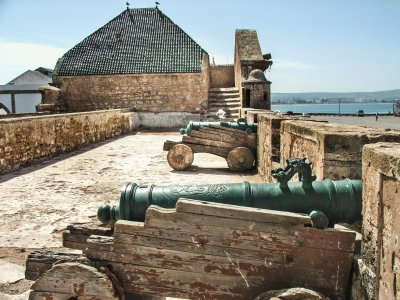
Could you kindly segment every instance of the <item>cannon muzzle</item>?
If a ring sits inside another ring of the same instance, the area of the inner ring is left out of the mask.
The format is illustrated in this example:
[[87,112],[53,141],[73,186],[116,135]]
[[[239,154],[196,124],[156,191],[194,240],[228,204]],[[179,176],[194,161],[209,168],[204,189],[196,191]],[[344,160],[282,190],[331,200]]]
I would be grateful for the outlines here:
[[199,130],[200,127],[207,127],[211,125],[216,125],[239,130],[244,131],[251,133],[257,133],[257,129],[258,125],[257,123],[247,123],[247,120],[243,118],[239,118],[236,122],[196,122],[190,121],[186,128],[182,128],[181,127],[180,132],[183,136],[185,134],[189,136],[190,136],[192,132],[192,130]]

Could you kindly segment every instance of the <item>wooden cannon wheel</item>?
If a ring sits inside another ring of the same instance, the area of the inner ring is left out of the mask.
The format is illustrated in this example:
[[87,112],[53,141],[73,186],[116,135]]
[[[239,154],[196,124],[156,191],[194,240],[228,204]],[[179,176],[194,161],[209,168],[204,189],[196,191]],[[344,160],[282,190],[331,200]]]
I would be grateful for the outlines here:
[[192,149],[188,146],[184,144],[177,144],[173,146],[172,146],[167,155],[167,160],[170,166],[175,170],[184,170],[188,168],[192,163],[194,158],[194,155]]
[[[113,274],[107,272],[111,277],[93,267],[78,263],[70,263],[57,264],[43,274],[31,287],[32,290],[29,297],[30,300],[66,299],[86,299],[109,300],[116,300],[124,298],[121,287]],[[116,296],[116,290],[120,294]]]
[[228,155],[226,159],[229,169],[233,171],[242,171],[250,169],[253,167],[255,160],[254,156],[252,152],[249,148],[245,147],[236,147],[228,153]]

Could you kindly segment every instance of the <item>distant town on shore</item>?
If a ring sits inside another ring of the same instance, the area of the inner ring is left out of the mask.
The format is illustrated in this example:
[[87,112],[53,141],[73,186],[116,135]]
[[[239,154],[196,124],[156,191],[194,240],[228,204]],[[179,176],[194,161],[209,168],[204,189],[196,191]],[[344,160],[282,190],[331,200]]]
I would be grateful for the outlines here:
[[322,92],[302,93],[271,93],[271,99],[273,104],[314,104],[337,103],[339,102],[344,103],[392,103],[400,100],[400,89],[396,89],[394,90],[381,91],[373,92],[359,92],[337,93]]

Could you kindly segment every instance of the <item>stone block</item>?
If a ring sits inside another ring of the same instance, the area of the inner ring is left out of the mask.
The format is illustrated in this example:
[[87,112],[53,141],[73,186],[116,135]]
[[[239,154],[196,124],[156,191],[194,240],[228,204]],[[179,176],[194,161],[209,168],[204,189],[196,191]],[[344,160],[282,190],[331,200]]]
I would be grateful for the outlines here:
[[[377,143],[364,146],[363,152],[363,160],[362,164],[363,178],[363,223],[362,232],[363,236],[361,252],[361,258],[362,262],[375,276],[364,276],[365,278],[361,283],[364,289],[369,292],[368,297],[372,299],[397,299],[400,295],[400,270],[399,266],[400,248],[400,143]],[[362,273],[359,277],[363,278]]]
[[364,145],[380,142],[400,142],[400,131],[388,131],[383,129],[330,123],[317,123],[312,121],[292,120],[282,122],[281,131],[281,156],[280,160],[282,164],[288,159],[299,157],[306,157],[309,161],[313,163],[313,172],[317,176],[317,180],[322,180],[325,178],[339,180],[345,177],[353,179],[357,179],[361,178],[361,165],[362,149]]

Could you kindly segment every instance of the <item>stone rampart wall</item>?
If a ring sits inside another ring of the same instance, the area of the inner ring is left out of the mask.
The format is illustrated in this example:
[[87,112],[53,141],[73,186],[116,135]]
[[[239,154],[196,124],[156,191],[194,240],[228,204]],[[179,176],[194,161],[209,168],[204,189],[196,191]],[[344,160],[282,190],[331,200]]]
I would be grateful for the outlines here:
[[378,143],[376,144],[366,145],[363,150],[363,213],[362,236],[361,258],[357,260],[357,276],[360,278],[361,286],[365,299],[397,299],[400,295],[400,143]]
[[56,77],[55,80],[58,86],[61,90],[61,100],[66,103],[66,108],[68,112],[72,112],[127,108],[133,108],[139,111],[162,112],[191,112],[195,113],[204,112],[208,109],[209,73],[208,68],[199,73],[143,74],[134,75],[72,76]]
[[8,119],[0,119],[0,173],[5,173],[30,164],[36,160],[54,156],[59,154],[76,150],[89,144],[98,142],[123,133],[129,132],[130,128],[129,124],[131,116],[120,110],[113,110],[109,111],[100,111],[84,113],[80,113],[53,115]]
[[280,158],[281,164],[285,164],[285,160],[301,157],[307,157],[309,161],[313,163],[313,171],[316,176],[318,181],[327,178],[338,180],[343,178],[360,179],[362,176],[362,149],[364,145],[380,142],[400,142],[400,131],[382,129],[331,123],[321,123],[306,121],[295,120],[291,121],[284,121],[281,125],[281,143]]
[[210,67],[210,87],[213,88],[217,88],[234,87],[235,85],[235,81],[234,66],[232,65],[216,65]]

